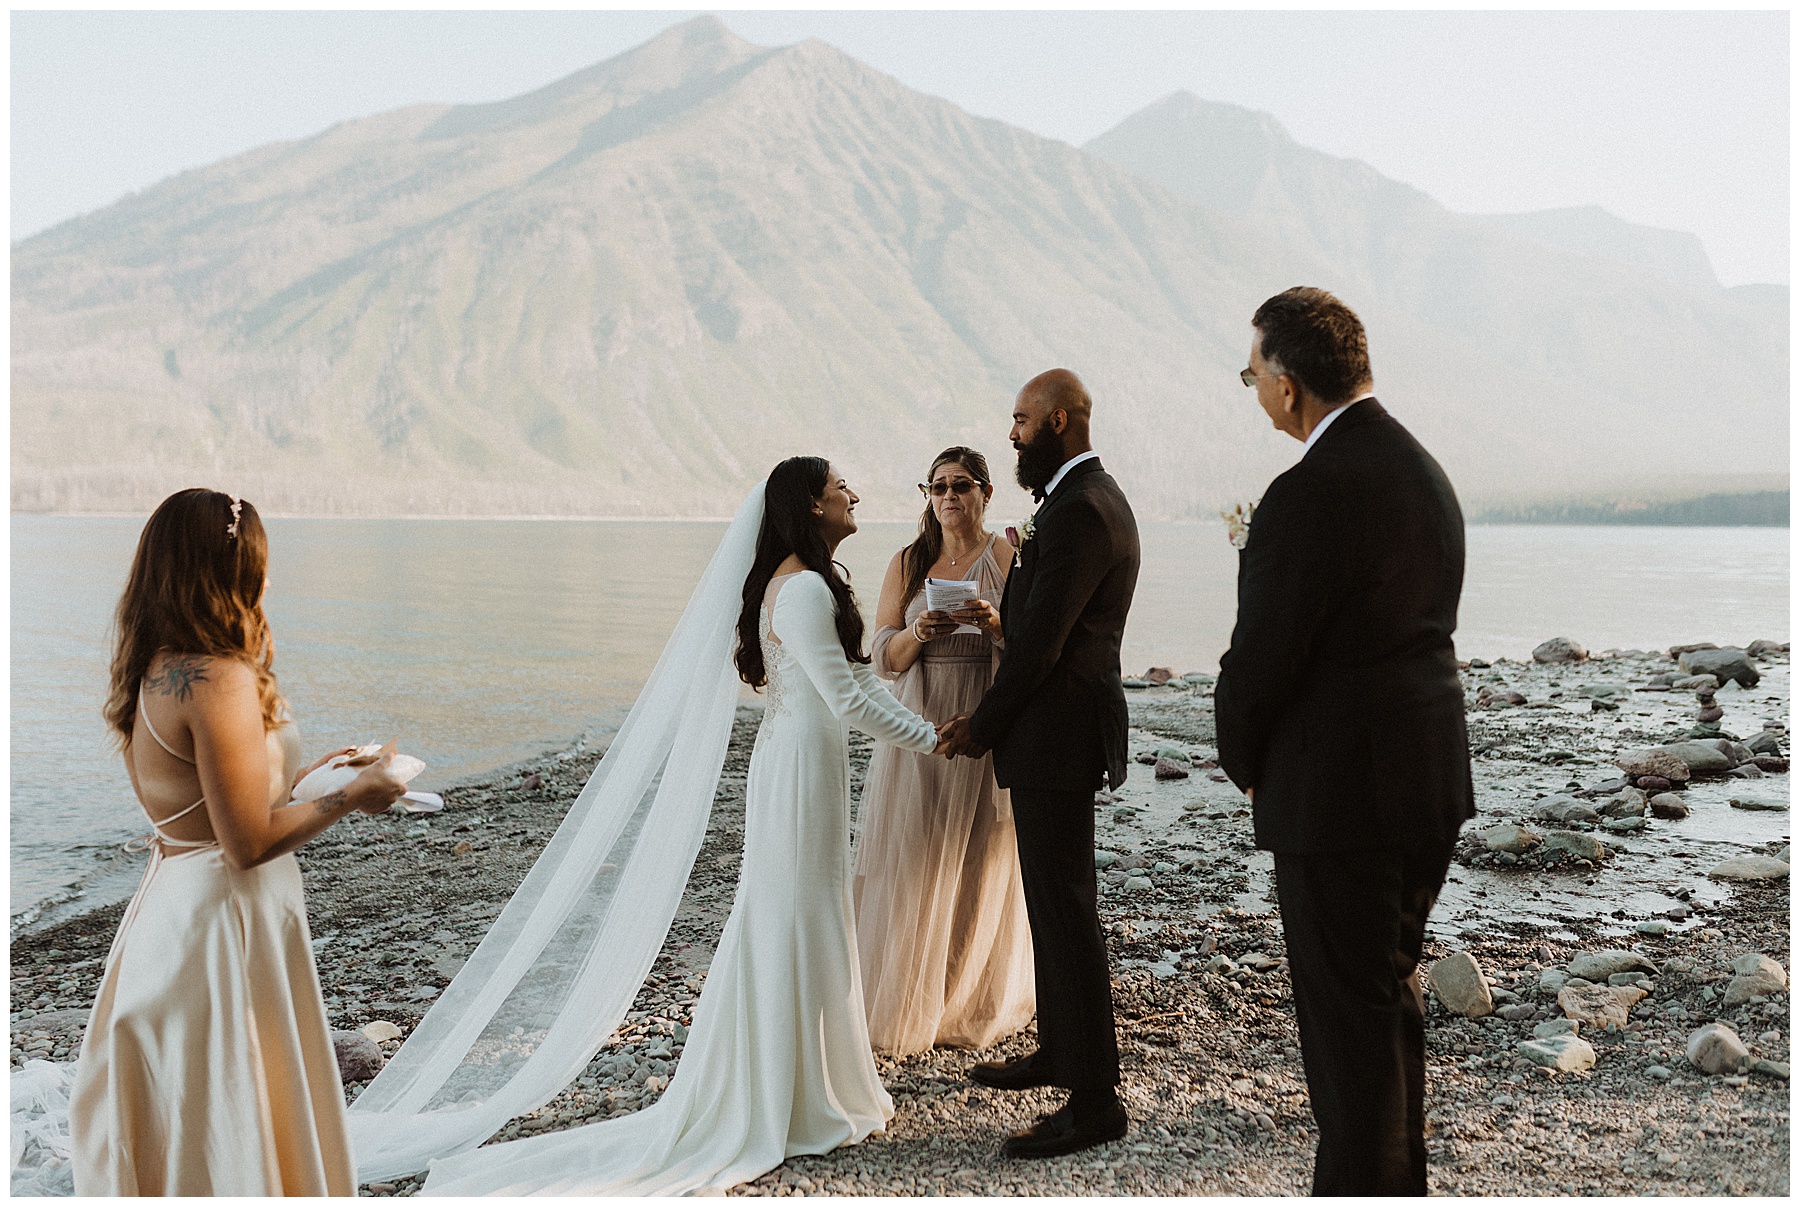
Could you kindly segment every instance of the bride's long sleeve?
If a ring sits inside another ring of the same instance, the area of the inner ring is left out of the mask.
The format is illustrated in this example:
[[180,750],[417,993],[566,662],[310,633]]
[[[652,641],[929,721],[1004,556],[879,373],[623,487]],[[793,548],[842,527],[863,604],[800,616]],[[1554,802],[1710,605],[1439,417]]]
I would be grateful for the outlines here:
[[929,752],[936,748],[936,727],[900,704],[867,666],[851,663],[844,653],[835,625],[835,601],[824,579],[810,571],[798,576],[778,591],[770,626],[788,653],[796,659],[824,701],[839,718],[874,738],[912,751]]

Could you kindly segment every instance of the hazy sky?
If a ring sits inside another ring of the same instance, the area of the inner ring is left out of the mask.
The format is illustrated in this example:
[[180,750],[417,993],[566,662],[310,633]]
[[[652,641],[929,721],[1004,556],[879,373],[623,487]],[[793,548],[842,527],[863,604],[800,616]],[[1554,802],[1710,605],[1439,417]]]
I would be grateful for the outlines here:
[[[974,111],[1079,144],[1175,89],[1274,113],[1303,144],[1363,160],[1458,210],[1491,213],[1599,203],[1628,220],[1698,233],[1725,284],[1788,280],[1789,174],[1788,15],[1784,12],[750,12],[718,14],[741,37],[770,46],[817,36],[908,84]],[[12,237],[16,240],[179,172],[267,142],[309,135],[335,122],[418,102],[481,102],[516,95],[636,45],[692,12],[15,12],[12,16]]]

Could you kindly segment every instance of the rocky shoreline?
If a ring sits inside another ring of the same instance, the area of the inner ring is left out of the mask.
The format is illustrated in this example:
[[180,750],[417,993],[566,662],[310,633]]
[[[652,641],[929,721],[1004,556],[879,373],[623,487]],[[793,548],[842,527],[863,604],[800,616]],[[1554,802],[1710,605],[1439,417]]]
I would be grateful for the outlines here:
[[[1434,1191],[1457,1194],[1786,1194],[1789,1189],[1787,783],[1784,759],[1790,683],[1787,649],[1749,647],[1753,682],[1716,675],[1710,693],[1666,652],[1613,651],[1593,657],[1471,665],[1465,674],[1480,816],[1468,826],[1429,935],[1428,1137]],[[734,1195],[1299,1194],[1308,1188],[1312,1128],[1266,854],[1253,850],[1247,803],[1214,767],[1210,681],[1152,674],[1131,692],[1134,753],[1143,765],[1098,811],[1103,916],[1113,957],[1127,1106],[1135,1125],[1127,1140],[1047,1163],[1001,1161],[997,1141],[1047,1107],[1048,1093],[999,1094],[966,1081],[967,1064],[1028,1049],[1028,1033],[981,1053],[945,1050],[878,1062],[898,1108],[886,1134],[824,1156],[794,1159]],[[372,1073],[457,970],[532,863],[602,752],[580,746],[447,791],[440,815],[353,816],[301,851],[321,982],[347,1058]],[[759,715],[741,710],[707,837],[668,942],[620,1033],[554,1102],[502,1130],[505,1138],[640,1110],[668,1084],[736,880],[746,767]],[[111,905],[12,939],[12,1059],[72,1059],[122,905]],[[1729,766],[1694,751],[1683,780],[1667,760],[1619,765],[1620,756],[1706,741]],[[419,1179],[365,1186],[364,1194],[412,1194]],[[857,735],[852,750],[858,785],[870,747]],[[1749,880],[1715,874],[1732,861],[1749,861]]]

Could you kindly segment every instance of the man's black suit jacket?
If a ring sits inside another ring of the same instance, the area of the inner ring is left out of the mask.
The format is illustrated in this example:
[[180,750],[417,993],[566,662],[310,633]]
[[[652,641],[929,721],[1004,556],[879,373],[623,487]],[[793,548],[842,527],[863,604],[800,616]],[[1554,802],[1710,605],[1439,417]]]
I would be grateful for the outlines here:
[[1139,540],[1134,516],[1120,488],[1095,457],[1072,467],[1034,515],[1032,536],[1023,543],[1000,604],[1006,646],[994,682],[969,722],[973,739],[993,750],[996,778],[1001,787],[1079,791],[1099,787],[1103,772],[1114,788],[1124,781],[1127,768],[1128,721],[1120,665],[1121,640],[1139,569]]
[[1280,853],[1303,854],[1362,848],[1449,845],[1474,810],[1463,696],[1453,644],[1465,557],[1463,520],[1451,483],[1429,453],[1372,398],[1342,412],[1296,465],[1272,482],[1254,514],[1239,566],[1237,620],[1215,695],[1220,764],[1241,789],[1254,789],[1253,814],[1257,846]]

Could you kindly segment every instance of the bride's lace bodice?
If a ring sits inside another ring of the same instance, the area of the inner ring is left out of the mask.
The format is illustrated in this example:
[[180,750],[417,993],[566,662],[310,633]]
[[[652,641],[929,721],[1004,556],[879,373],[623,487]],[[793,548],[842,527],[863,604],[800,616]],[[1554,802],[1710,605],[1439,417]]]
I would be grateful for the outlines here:
[[824,579],[815,572],[806,571],[775,579],[766,598],[759,625],[767,679],[763,728],[789,717],[801,723],[851,725],[879,741],[926,753],[936,748],[935,726],[900,704],[867,664],[851,662],[845,655],[836,630],[836,601]]

